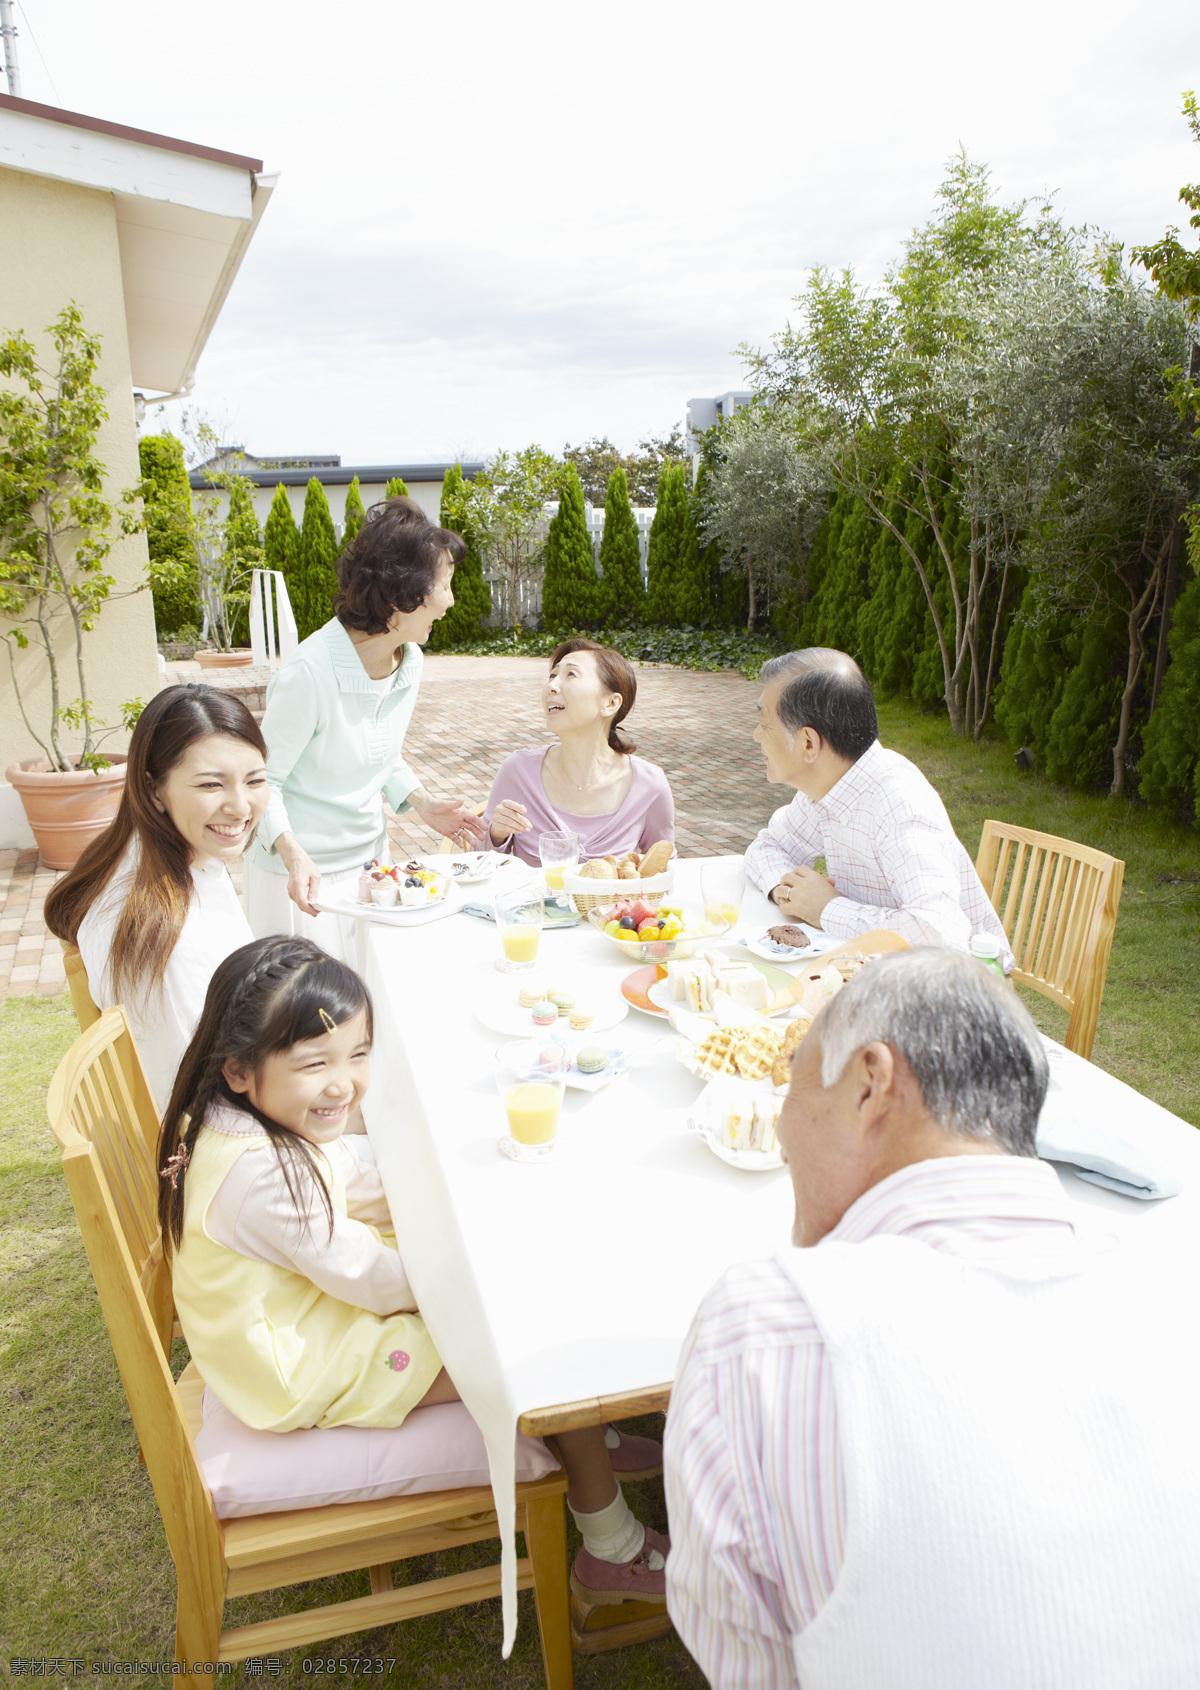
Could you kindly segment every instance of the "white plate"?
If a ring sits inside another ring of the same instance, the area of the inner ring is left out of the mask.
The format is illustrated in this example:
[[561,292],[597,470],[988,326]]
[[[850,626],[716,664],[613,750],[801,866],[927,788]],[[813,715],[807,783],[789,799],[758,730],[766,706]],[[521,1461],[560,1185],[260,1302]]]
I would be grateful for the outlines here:
[[[560,1031],[588,1042],[593,1036],[614,1026],[627,1014],[628,1004],[611,986],[599,986],[591,992],[577,994],[580,1003],[585,1003],[594,1011],[594,1020],[589,1028],[581,1032],[569,1028],[568,1017],[560,1016],[555,1026],[550,1028],[535,1028],[529,1008],[522,1007],[518,1000],[524,976],[507,975],[487,984],[474,1003],[475,1013],[485,1027],[513,1038],[552,1035]],[[574,989],[564,979],[563,990]]]
[[453,877],[453,883],[460,886],[480,884],[490,879],[498,869],[508,865],[512,859],[504,854],[492,851],[440,856],[437,865],[440,872],[447,872]]
[[323,898],[319,895],[314,901],[315,907],[324,912],[343,917],[351,917],[394,926],[416,925],[452,913],[461,906],[462,898],[456,887],[447,881],[441,896],[430,900],[418,907],[404,908],[398,905],[390,908],[381,908],[371,903],[361,902],[353,896]]
[[[648,988],[646,995],[650,1001],[665,1013],[678,1004],[682,1007],[687,1007],[685,1002],[671,998],[669,982],[664,979],[656,981]],[[782,1016],[793,1018],[799,1008],[794,1001],[790,1000],[776,1008],[761,1012],[770,1018]],[[708,1010],[699,1014],[711,1014]]]
[[[769,1172],[782,1168],[784,1164],[778,1149],[768,1152],[732,1149],[721,1142],[718,1136],[720,1109],[720,1084],[709,1084],[687,1114],[686,1129],[702,1139],[708,1149],[719,1159],[728,1165],[744,1171]],[[763,1083],[734,1082],[749,1089],[762,1089]],[[765,1089],[777,1097],[768,1083]]]
[[752,940],[743,939],[739,941],[740,945],[755,955],[769,962],[780,963],[810,960],[842,945],[846,942],[802,923],[784,921],[774,925],[800,925],[809,936],[810,945],[802,948],[778,945],[766,938],[766,931]]

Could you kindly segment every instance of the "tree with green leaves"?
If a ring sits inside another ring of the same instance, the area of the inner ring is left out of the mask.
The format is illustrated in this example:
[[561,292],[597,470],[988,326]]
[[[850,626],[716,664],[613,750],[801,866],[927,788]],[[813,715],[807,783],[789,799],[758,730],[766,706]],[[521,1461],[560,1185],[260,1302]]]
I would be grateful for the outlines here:
[[156,631],[160,640],[186,628],[199,629],[201,615],[194,556],[188,533],[191,513],[191,493],[181,440],[170,434],[144,436],[138,444]]
[[465,554],[454,570],[453,583],[454,607],[434,624],[428,646],[431,650],[445,650],[474,639],[492,608],[490,590],[483,576],[482,562],[470,517],[464,479],[460,465],[456,462],[446,473],[443,482],[439,518],[441,527],[461,536],[466,547]]
[[597,506],[606,501],[608,484],[614,469],[625,470],[631,504],[636,508],[647,508],[654,504],[658,478],[663,468],[674,463],[688,464],[690,456],[686,440],[681,428],[677,423],[667,436],[642,439],[633,453],[625,455],[606,437],[594,437],[577,446],[565,445],[563,451],[563,461],[574,465],[578,472],[586,500]]
[[356,474],[347,491],[344,510],[344,523],[341,550],[345,551],[352,543],[359,531],[365,519],[365,510],[362,499],[359,480]]
[[232,483],[224,529],[224,570],[232,585],[229,592],[230,633],[234,645],[247,644],[250,638],[248,610],[253,571],[264,566],[263,540],[253,502],[253,484],[246,476],[238,476]]
[[[1159,241],[1151,245],[1133,247],[1132,259],[1147,268],[1164,297],[1190,305],[1193,312],[1200,301],[1200,248],[1188,249],[1179,241],[1177,227],[1170,227]],[[1193,230],[1200,231],[1200,182],[1181,187],[1178,198],[1192,213],[1188,223]],[[1200,111],[1195,91],[1184,92],[1182,109],[1195,141],[1200,145]]]
[[605,499],[604,525],[599,554],[601,571],[600,606],[604,624],[642,621],[645,593],[641,570],[639,530],[629,497],[627,476],[623,468],[615,467],[609,477]]
[[409,491],[402,477],[393,477],[387,482],[385,490],[385,498],[389,499],[395,497],[410,497]]
[[562,465],[535,443],[519,452],[500,451],[471,481],[462,483],[467,518],[480,553],[486,563],[501,572],[506,614],[514,631],[521,627],[521,584],[536,567],[545,534],[544,504],[552,498]]
[[1179,819],[1200,823],[1200,522],[1194,517],[1189,524],[1188,547],[1193,575],[1176,602],[1169,639],[1170,657],[1158,705],[1144,731],[1144,753],[1139,766],[1141,796],[1149,805]]
[[338,589],[335,561],[338,551],[336,537],[325,490],[318,478],[314,477],[308,481],[300,534],[298,562],[293,574],[297,587],[294,594],[289,586],[299,637],[304,639],[324,625],[332,614],[332,601]]
[[660,473],[657,491],[655,515],[648,538],[646,608],[646,621],[658,625],[671,625],[678,621],[677,593],[680,565],[686,550],[691,519],[685,467],[680,463],[667,465]]
[[286,486],[278,484],[263,531],[265,567],[282,573],[294,617],[299,627],[296,605],[296,593],[299,587],[298,570],[300,551],[300,534],[295,522]]
[[[105,568],[115,537],[140,532],[143,518],[133,510],[141,488],[130,488],[120,496],[127,509],[119,518],[103,495],[103,467],[95,457],[96,439],[107,414],[105,392],[96,380],[101,338],[87,333],[80,310],[71,304],[45,329],[56,355],[47,366],[23,332],[8,332],[0,346],[0,518],[0,613],[10,622],[4,636],[14,690],[24,725],[55,771],[68,772],[76,763],[62,745],[62,727],[83,733],[78,767],[96,769],[107,764],[97,744],[111,729],[95,715],[86,674],[84,635],[93,629],[116,584]],[[50,685],[40,734],[30,721],[23,678],[29,673],[14,654],[36,647]],[[131,700],[122,708],[123,726],[133,726],[142,701]],[[79,687],[74,700],[64,697],[65,688]]]
[[558,484],[559,508],[550,523],[543,551],[542,617],[546,629],[555,633],[596,626],[602,617],[600,583],[597,577],[591,539],[587,526],[584,497],[578,474],[573,464],[566,464],[560,472]]

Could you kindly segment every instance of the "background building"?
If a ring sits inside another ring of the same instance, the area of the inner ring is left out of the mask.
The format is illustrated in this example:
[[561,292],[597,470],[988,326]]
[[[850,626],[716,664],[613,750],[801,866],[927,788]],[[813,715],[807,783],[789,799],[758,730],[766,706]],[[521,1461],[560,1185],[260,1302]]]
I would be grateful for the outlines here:
[[[190,390],[196,366],[274,186],[261,161],[0,94],[0,336],[21,330],[40,349],[49,347],[45,329],[72,300],[81,308],[86,329],[103,337],[98,377],[107,392],[109,414],[97,440],[96,455],[105,466],[104,494],[114,505],[139,479],[134,392],[170,397]],[[86,635],[91,695],[99,716],[116,721],[123,700],[153,695],[160,685],[152,602],[142,585],[147,557],[145,537],[117,539],[107,565],[117,584],[93,632]],[[12,762],[38,755],[20,718],[7,662],[0,666],[0,773]],[[6,784],[0,787],[0,848],[33,845],[16,794]],[[44,660],[31,650],[13,653],[35,711],[40,711],[46,695]],[[123,749],[119,734],[108,745]]]
[[[193,491],[212,491],[204,471],[230,470],[248,477],[257,487],[252,499],[260,528],[265,524],[277,486],[284,485],[297,527],[301,524],[307,484],[314,477],[324,486],[337,535],[341,538],[346,490],[357,476],[363,504],[367,508],[384,498],[388,481],[398,477],[404,481],[412,498],[431,522],[439,523],[443,479],[451,463],[342,466],[340,456],[329,454],[259,457],[232,445],[191,472],[189,479]],[[472,479],[484,469],[483,462],[465,462],[460,465],[465,478]]]

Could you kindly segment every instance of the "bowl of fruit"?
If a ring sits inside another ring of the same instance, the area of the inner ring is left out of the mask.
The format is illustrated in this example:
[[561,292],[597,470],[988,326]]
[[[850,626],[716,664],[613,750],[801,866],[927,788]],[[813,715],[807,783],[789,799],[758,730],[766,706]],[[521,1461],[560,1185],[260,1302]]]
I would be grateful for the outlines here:
[[620,899],[588,913],[588,922],[635,961],[663,963],[675,959],[686,959],[696,950],[723,936],[731,925],[725,920],[709,920],[701,906],[642,897]]

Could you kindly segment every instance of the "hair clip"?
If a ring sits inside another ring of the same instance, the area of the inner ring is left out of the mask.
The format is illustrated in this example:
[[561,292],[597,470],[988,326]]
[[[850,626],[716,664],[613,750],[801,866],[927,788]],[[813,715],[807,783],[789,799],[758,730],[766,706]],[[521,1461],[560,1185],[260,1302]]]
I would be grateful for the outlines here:
[[317,1012],[322,1023],[328,1033],[332,1033],[336,1030],[337,1024],[329,1014],[326,1009],[322,1007]]
[[169,1179],[172,1191],[176,1190],[179,1177],[185,1172],[190,1162],[190,1152],[185,1144],[181,1143],[167,1160],[166,1164],[159,1170],[161,1178]]

